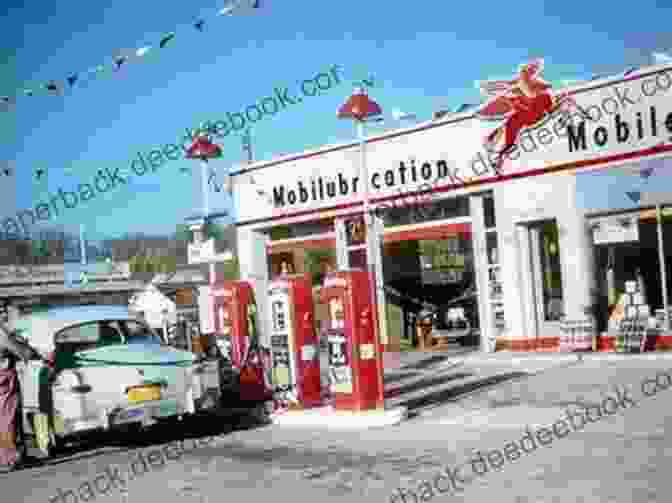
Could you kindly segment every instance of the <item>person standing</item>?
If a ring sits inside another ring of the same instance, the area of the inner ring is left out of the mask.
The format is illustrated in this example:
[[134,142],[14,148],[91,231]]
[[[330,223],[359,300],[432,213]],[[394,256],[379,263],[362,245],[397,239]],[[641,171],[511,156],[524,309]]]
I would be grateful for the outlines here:
[[0,471],[10,471],[14,469],[20,460],[17,445],[18,422],[19,418],[19,384],[14,355],[7,348],[0,348]]
[[22,417],[21,413],[20,386],[16,365],[19,358],[26,360],[42,358],[34,349],[16,337],[4,324],[0,322],[0,471],[10,471],[16,468],[22,459],[17,445],[22,433],[21,425]]

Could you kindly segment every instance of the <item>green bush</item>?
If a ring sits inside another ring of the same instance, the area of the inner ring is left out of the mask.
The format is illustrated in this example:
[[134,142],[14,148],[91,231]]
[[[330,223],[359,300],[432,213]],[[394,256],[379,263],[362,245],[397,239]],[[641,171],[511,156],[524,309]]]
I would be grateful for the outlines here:
[[145,267],[146,262],[145,257],[140,255],[136,255],[129,260],[129,268],[131,273],[142,273],[146,272]]
[[177,258],[173,256],[152,256],[136,255],[130,259],[129,263],[130,271],[133,273],[163,273],[167,274],[175,272],[177,267]]
[[240,279],[240,274],[239,263],[237,257],[235,257],[230,261],[223,262],[222,267],[222,272],[224,279],[229,280],[236,280]]

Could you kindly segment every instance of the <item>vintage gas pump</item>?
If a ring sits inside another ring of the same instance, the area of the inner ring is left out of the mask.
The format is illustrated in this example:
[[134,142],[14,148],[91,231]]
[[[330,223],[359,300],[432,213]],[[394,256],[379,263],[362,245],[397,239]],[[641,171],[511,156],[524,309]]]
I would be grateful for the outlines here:
[[300,275],[282,276],[282,277],[269,285],[269,301],[272,320],[271,347],[273,368],[272,373],[273,386],[285,394],[291,406],[308,408],[320,405],[321,401],[320,369],[319,362],[319,340],[314,327],[314,312],[311,281],[308,276]]
[[254,303],[254,296],[252,286],[246,281],[230,281],[216,281],[211,290],[211,304],[214,314],[215,341],[220,348],[224,345],[228,346],[233,366],[240,369],[249,346],[250,336],[248,322],[248,307]]
[[[269,365],[265,364],[264,351],[260,344],[259,338],[256,303],[252,286],[247,281],[216,281],[210,291],[214,330],[216,343],[221,348],[226,344],[230,349],[231,361],[238,383],[233,393],[236,399],[243,403],[252,404],[261,404],[272,399],[272,392],[265,370]],[[229,389],[224,395],[228,399],[232,398]]]
[[383,365],[382,354],[376,327],[375,308],[371,300],[371,280],[368,272],[359,270],[332,272],[326,276],[320,295],[323,302],[329,305],[329,317],[326,329],[327,340],[329,345],[330,387],[334,397],[334,408],[338,410],[361,411],[384,408],[384,399],[382,379]]

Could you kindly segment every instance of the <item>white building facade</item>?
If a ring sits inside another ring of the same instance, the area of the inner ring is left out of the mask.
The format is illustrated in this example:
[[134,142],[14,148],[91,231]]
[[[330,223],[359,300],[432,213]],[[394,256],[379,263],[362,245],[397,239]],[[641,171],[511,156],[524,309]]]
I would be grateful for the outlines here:
[[[591,216],[578,201],[577,174],[656,160],[663,169],[672,150],[672,66],[651,66],[628,74],[590,82],[568,89],[581,110],[574,108],[568,116],[556,112],[521,134],[516,147],[508,156],[498,174],[491,154],[483,148],[484,139],[499,123],[486,122],[470,113],[454,114],[408,128],[369,137],[366,143],[366,159],[379,254],[375,263],[384,265],[377,275],[381,339],[388,350],[396,350],[407,315],[396,325],[391,314],[388,284],[398,291],[405,284],[418,284],[407,292],[409,299],[417,297],[417,292],[452,288],[461,281],[472,281],[476,289],[481,346],[487,350],[557,351],[567,322],[585,323],[600,286],[599,250],[594,242]],[[360,176],[360,145],[353,142],[252,164],[233,175],[241,277],[253,283],[262,321],[270,324],[266,306],[266,288],[282,261],[295,271],[313,273],[304,258],[319,250],[339,268],[364,266],[363,249],[344,232],[362,215],[364,184]],[[429,281],[426,275],[404,276],[403,260],[428,253],[432,241],[454,239],[460,251],[452,261],[443,260],[438,280]],[[424,209],[421,218],[405,216],[420,200]],[[262,337],[271,332],[266,325]]]

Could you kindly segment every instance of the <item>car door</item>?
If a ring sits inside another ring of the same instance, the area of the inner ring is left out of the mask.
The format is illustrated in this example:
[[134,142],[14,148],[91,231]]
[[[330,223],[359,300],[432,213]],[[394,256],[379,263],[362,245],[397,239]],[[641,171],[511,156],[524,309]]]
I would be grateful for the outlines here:
[[67,433],[95,428],[99,426],[101,420],[95,403],[92,399],[91,392],[95,384],[85,372],[78,368],[76,361],[76,355],[85,349],[95,348],[99,340],[99,327],[97,322],[93,322],[66,327],[54,335],[55,359],[55,365],[53,377],[51,381],[51,394],[56,434]]

